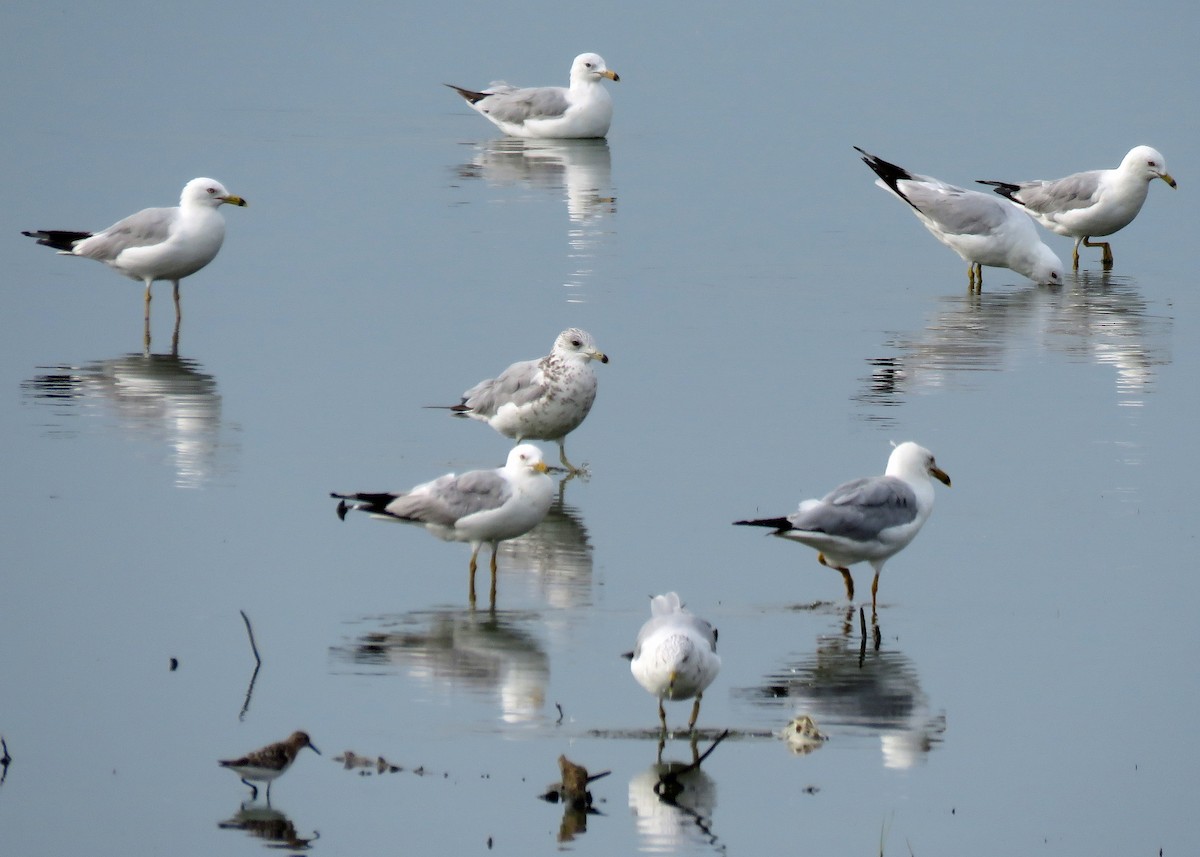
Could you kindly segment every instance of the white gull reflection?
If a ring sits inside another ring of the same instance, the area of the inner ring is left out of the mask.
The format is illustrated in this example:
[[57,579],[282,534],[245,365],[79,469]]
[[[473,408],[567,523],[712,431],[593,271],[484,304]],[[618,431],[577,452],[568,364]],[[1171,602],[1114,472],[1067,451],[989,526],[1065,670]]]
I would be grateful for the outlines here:
[[1141,407],[1147,393],[1152,392],[1158,368],[1170,363],[1171,317],[1152,314],[1134,278],[1080,271],[1062,288],[1031,287],[1023,290],[942,297],[925,326],[914,334],[895,333],[883,355],[868,360],[873,370],[855,400],[867,409],[867,418],[891,424],[889,409],[903,404],[908,397],[948,389],[977,387],[982,381],[977,372],[1017,370],[1028,364],[1035,372],[1040,353],[1064,354],[1068,360],[1114,368],[1116,404],[1120,407]]
[[848,611],[839,632],[819,636],[815,653],[789,661],[754,687],[741,689],[737,693],[762,706],[781,709],[781,721],[800,714],[811,716],[832,743],[848,736],[878,736],[883,766],[894,769],[910,768],[922,762],[941,741],[947,725],[944,712],[934,711],[920,685],[915,664],[904,654],[889,648],[876,650],[870,641],[863,647],[854,610]]
[[579,510],[564,500],[566,483],[572,480],[568,477],[560,482],[558,494],[547,515],[540,524],[524,536],[501,543],[499,551],[506,568],[513,569],[505,585],[515,584],[527,590],[526,598],[544,602],[552,608],[571,609],[591,606],[593,562],[593,550],[586,525]]
[[481,179],[491,186],[501,188],[530,188],[561,196],[567,208],[567,260],[571,271],[564,285],[573,290],[568,302],[583,301],[582,287],[594,274],[595,260],[610,232],[603,222],[616,212],[616,199],[611,177],[611,155],[607,142],[602,139],[567,140],[534,140],[503,138],[475,144],[472,160],[458,167],[456,173],[462,179]]
[[221,399],[213,376],[202,371],[199,362],[176,355],[131,353],[110,359],[96,360],[79,365],[38,366],[39,374],[22,383],[23,394],[52,411],[52,419],[44,423],[47,435],[69,439],[91,429],[91,420],[97,418],[118,432],[152,450],[165,448],[179,487],[196,488],[231,472],[238,445],[228,436],[236,430],[221,419]]
[[679,774],[677,781],[680,788],[676,794],[659,786],[662,773],[684,771],[690,762],[658,762],[632,776],[628,788],[628,805],[634,818],[639,839],[639,851],[654,853],[671,853],[694,850],[696,845],[704,845],[720,851],[719,840],[713,829],[713,816],[717,801],[716,783],[701,767]]
[[412,678],[436,690],[454,692],[463,690],[497,700],[504,722],[525,723],[542,719],[550,674],[549,659],[541,642],[524,628],[541,624],[535,614],[464,610],[428,610],[374,620],[381,629],[364,633],[344,646],[333,648],[334,656],[355,665],[401,670]]

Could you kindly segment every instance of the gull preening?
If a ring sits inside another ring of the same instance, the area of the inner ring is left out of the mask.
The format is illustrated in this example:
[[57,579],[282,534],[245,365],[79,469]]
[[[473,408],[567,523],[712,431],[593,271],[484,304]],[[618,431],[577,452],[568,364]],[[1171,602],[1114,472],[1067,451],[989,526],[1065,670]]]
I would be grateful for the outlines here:
[[652,617],[640,629],[633,652],[628,654],[632,674],[643,688],[658,699],[658,711],[662,732],[666,732],[666,715],[662,700],[678,700],[695,699],[688,725],[689,732],[694,728],[699,713],[703,691],[711,684],[719,672],[721,661],[716,653],[717,631],[711,624],[685,610],[675,591],[652,597],[651,606]]
[[521,444],[512,449],[503,468],[469,471],[460,475],[447,474],[401,493],[375,493],[331,494],[340,501],[336,512],[343,521],[348,510],[359,510],[385,520],[422,525],[430,532],[443,540],[465,542],[471,545],[469,594],[471,602],[475,600],[475,577],[478,553],[484,543],[491,546],[491,601],[495,601],[497,564],[496,553],[499,542],[524,535],[544,519],[553,501],[554,489],[540,450],[531,444]]
[[457,415],[485,422],[502,435],[520,442],[531,440],[555,441],[559,448],[561,464],[571,473],[585,472],[570,463],[565,454],[565,437],[582,423],[590,411],[596,395],[597,380],[591,365],[593,360],[608,364],[609,357],[597,349],[591,334],[577,328],[570,328],[558,334],[549,355],[538,359],[513,363],[496,378],[483,380],[464,393],[460,404],[447,407]]
[[1111,248],[1107,242],[1092,242],[1090,238],[1108,236],[1127,226],[1139,213],[1147,197],[1149,185],[1154,179],[1161,179],[1171,187],[1177,188],[1176,180],[1167,172],[1164,156],[1153,147],[1137,146],[1129,151],[1116,169],[1096,170],[1076,173],[1056,180],[1036,180],[1011,183],[991,180],[977,180],[982,184],[993,186],[995,192],[1020,205],[1043,226],[1058,234],[1076,239],[1073,251],[1073,268],[1079,268],[1079,245],[1102,248],[1102,264],[1107,270],[1113,263]]
[[308,734],[302,731],[297,731],[283,741],[271,744],[236,759],[222,760],[218,762],[219,766],[230,768],[241,777],[243,783],[252,789],[252,800],[256,799],[258,790],[252,781],[267,782],[266,800],[269,806],[271,783],[291,767],[301,749],[308,747],[320,756],[320,751],[312,744]]
[[1052,250],[1042,242],[1034,225],[1015,205],[1003,201],[992,195],[955,186],[933,177],[916,174],[855,147],[863,155],[862,160],[879,176],[875,184],[908,204],[932,235],[969,263],[969,285],[974,290],[982,287],[982,266],[1001,267],[1013,270],[1040,284],[1057,285],[1063,282],[1062,264]]
[[841,484],[821,499],[809,499],[800,503],[798,511],[785,517],[736,521],[735,524],[773,528],[773,535],[800,542],[818,550],[818,562],[842,573],[849,600],[854,598],[854,583],[848,567],[860,562],[868,562],[875,571],[871,589],[874,612],[880,574],[886,562],[914,539],[930,515],[934,501],[933,478],[950,487],[950,477],[938,467],[932,453],[914,442],[905,442],[896,446],[890,455],[884,475],[857,479]]
[[551,86],[520,88],[497,81],[480,91],[474,91],[451,84],[445,84],[458,92],[473,108],[510,136],[530,138],[600,138],[605,137],[611,124],[613,109],[611,96],[601,82],[605,77],[615,82],[620,79],[617,73],[607,68],[605,60],[596,53],[584,53],[576,57],[571,67],[569,87]]
[[172,281],[177,322],[181,316],[179,286],[180,280],[202,269],[215,258],[223,243],[226,223],[217,209],[224,203],[244,207],[247,203],[243,198],[229,193],[221,183],[213,179],[200,177],[190,181],[184,186],[178,207],[146,208],[96,233],[55,230],[26,231],[21,234],[38,239],[38,243],[58,250],[60,254],[90,258],[104,263],[119,273],[145,284],[145,319],[149,320],[152,282],[159,280]]

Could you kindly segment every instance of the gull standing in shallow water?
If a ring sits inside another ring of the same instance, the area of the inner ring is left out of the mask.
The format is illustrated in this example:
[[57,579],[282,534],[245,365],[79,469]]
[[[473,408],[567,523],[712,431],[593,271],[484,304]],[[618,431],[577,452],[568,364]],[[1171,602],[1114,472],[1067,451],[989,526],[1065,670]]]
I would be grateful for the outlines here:
[[849,600],[854,598],[854,584],[848,567],[866,560],[876,571],[871,588],[873,612],[875,608],[879,576],[887,560],[908,545],[918,533],[931,513],[934,501],[933,478],[950,487],[950,477],[938,467],[931,452],[913,442],[904,442],[895,447],[889,458],[885,475],[856,479],[840,485],[820,500],[812,499],[801,502],[798,511],[787,517],[736,521],[737,525],[768,527],[774,529],[773,535],[798,541],[818,550],[818,562],[842,572]]
[[308,747],[320,756],[320,751],[312,744],[308,735],[302,731],[296,731],[286,740],[269,745],[239,758],[219,761],[220,766],[232,769],[242,778],[242,782],[252,789],[252,800],[256,799],[258,790],[251,780],[267,783],[267,803],[270,804],[270,789],[272,781],[280,776],[290,768],[301,749]]
[[450,84],[445,84],[458,92],[473,108],[510,136],[529,138],[605,138],[611,124],[613,110],[611,96],[601,82],[604,77],[619,82],[619,75],[608,69],[602,57],[594,53],[585,53],[576,57],[571,67],[569,88],[553,86],[521,88],[498,82],[481,91],[473,91]]
[[1076,173],[1057,180],[1036,180],[1012,183],[990,180],[977,180],[982,184],[993,186],[995,192],[1024,207],[1029,214],[1050,231],[1076,239],[1073,251],[1073,268],[1079,267],[1079,246],[1102,247],[1102,263],[1106,270],[1114,264],[1111,249],[1107,242],[1091,242],[1091,237],[1111,235],[1128,225],[1139,213],[1147,196],[1150,182],[1158,177],[1174,189],[1176,182],[1167,171],[1163,154],[1148,146],[1137,146],[1127,153],[1118,168]]
[[448,406],[457,415],[484,421],[501,434],[517,441],[538,440],[554,441],[558,444],[561,464],[572,474],[585,472],[570,463],[565,454],[565,437],[582,423],[591,409],[596,394],[597,380],[591,366],[592,359],[608,364],[609,357],[598,350],[591,335],[576,327],[559,333],[548,356],[512,364],[497,378],[484,380],[465,392],[459,405]]
[[1015,205],[1001,201],[988,194],[964,189],[929,176],[915,174],[855,147],[863,155],[862,160],[879,176],[875,184],[907,203],[932,235],[969,263],[969,285],[973,291],[982,287],[982,266],[1009,268],[1042,285],[1058,285],[1064,281],[1061,262],[1051,249],[1042,242],[1034,225]]
[[172,281],[177,322],[181,316],[179,288],[180,280],[200,270],[215,258],[223,243],[225,231],[225,220],[217,210],[221,204],[246,206],[244,198],[230,194],[220,182],[204,177],[191,180],[184,186],[178,207],[144,209],[97,233],[54,230],[24,231],[24,235],[38,239],[38,243],[58,250],[61,255],[75,255],[101,261],[119,273],[145,284],[145,319],[149,321],[152,283],[157,280]]
[[688,725],[689,731],[693,729],[697,720],[703,692],[717,676],[722,661],[716,653],[717,631],[711,624],[684,609],[677,593],[671,592],[651,598],[651,617],[640,629],[633,652],[627,654],[633,676],[643,688],[659,699],[658,711],[662,732],[666,732],[666,717],[663,699],[678,700],[695,699]]
[[475,577],[478,553],[484,543],[491,545],[491,603],[496,602],[496,550],[500,541],[516,538],[528,532],[544,519],[553,501],[554,489],[540,450],[531,444],[521,444],[511,450],[504,468],[470,471],[459,475],[447,474],[402,493],[376,493],[332,494],[339,502],[337,512],[341,520],[349,510],[363,511],[382,519],[422,525],[431,533],[446,541],[468,542],[471,546],[469,595],[471,603],[475,601]]

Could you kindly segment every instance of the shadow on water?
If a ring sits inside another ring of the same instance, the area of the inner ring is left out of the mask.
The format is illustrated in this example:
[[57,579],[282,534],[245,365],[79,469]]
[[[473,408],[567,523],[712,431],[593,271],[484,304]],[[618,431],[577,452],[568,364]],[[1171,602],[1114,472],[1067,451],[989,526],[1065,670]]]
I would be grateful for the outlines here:
[[940,297],[929,321],[919,333],[895,333],[885,345],[885,353],[867,360],[872,370],[853,400],[864,409],[863,418],[891,424],[889,410],[903,404],[907,397],[948,389],[971,388],[980,382],[976,372],[1008,371],[1042,352],[1059,353],[1073,361],[1114,367],[1117,405],[1139,407],[1144,394],[1152,389],[1158,367],[1170,364],[1169,338],[1172,328],[1172,318],[1151,315],[1134,278],[1084,270],[1075,274],[1064,287],[1033,286],[1012,291]]
[[906,769],[924,761],[928,753],[941,742],[946,726],[945,712],[934,712],[921,688],[916,667],[904,653],[864,645],[855,630],[854,608],[849,608],[836,632],[818,636],[815,653],[787,663],[752,687],[736,689],[736,694],[766,708],[786,708],[790,713],[810,716],[833,740],[840,734],[878,736],[885,767]]
[[455,175],[462,180],[482,180],[494,187],[530,188],[561,193],[566,204],[568,219],[567,239],[569,264],[573,269],[565,284],[569,290],[568,302],[581,302],[584,298],[580,290],[594,272],[594,261],[608,232],[599,224],[616,213],[616,200],[611,177],[611,154],[606,140],[530,140],[502,138],[473,144],[474,154],[470,161],[455,167]]
[[253,803],[243,803],[232,817],[217,824],[220,830],[241,830],[251,837],[263,840],[266,847],[294,850],[308,850],[319,837],[319,833],[314,830],[311,836],[304,838],[300,837],[294,824],[284,812],[265,804]]
[[228,440],[229,427],[221,418],[222,403],[215,378],[204,372],[199,362],[173,353],[157,354],[130,353],[109,359],[93,360],[83,364],[38,367],[41,373],[20,384],[24,397],[48,409],[51,418],[42,424],[47,437],[71,439],[90,428],[92,418],[105,419],[115,431],[137,442],[166,448],[175,473],[175,485],[186,488],[200,487],[235,470],[230,460],[239,447]]
[[521,723],[542,719],[551,665],[542,642],[529,630],[542,626],[539,614],[510,612],[445,609],[413,612],[396,616],[377,617],[361,620],[378,626],[378,630],[365,632],[345,645],[331,648],[335,658],[352,666],[385,672],[402,671],[428,685],[455,690],[464,689],[498,700],[505,723]]

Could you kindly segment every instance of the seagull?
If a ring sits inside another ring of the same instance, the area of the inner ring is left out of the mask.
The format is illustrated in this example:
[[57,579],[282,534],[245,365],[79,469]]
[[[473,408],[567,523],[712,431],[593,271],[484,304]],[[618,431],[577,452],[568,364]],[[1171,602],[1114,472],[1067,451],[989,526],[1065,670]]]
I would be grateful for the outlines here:
[[267,783],[267,803],[270,804],[270,788],[272,781],[287,771],[292,765],[301,749],[308,747],[320,756],[320,752],[311,742],[308,734],[302,731],[296,731],[286,740],[271,744],[237,759],[223,760],[219,761],[219,765],[231,769],[242,778],[242,782],[252,789],[251,801],[256,799],[258,790],[251,780]]
[[640,629],[633,652],[627,654],[633,676],[643,688],[659,699],[658,711],[662,732],[666,732],[666,714],[663,705],[663,699],[678,700],[695,699],[688,725],[689,731],[693,729],[697,720],[703,692],[712,682],[719,672],[721,661],[716,653],[717,631],[711,624],[684,609],[676,592],[670,592],[652,597],[651,606],[652,617]]
[[1151,146],[1137,146],[1129,151],[1116,169],[1085,171],[1055,180],[1037,180],[1013,183],[990,180],[978,180],[979,184],[992,185],[995,192],[1024,207],[1029,214],[1046,228],[1060,235],[1074,237],[1073,268],[1079,269],[1079,245],[1102,248],[1102,263],[1105,269],[1112,268],[1113,256],[1108,242],[1091,242],[1092,236],[1108,236],[1126,227],[1139,213],[1147,196],[1150,182],[1157,178],[1176,189],[1177,181],[1167,172],[1163,155]]
[[215,258],[224,241],[225,221],[217,210],[221,204],[247,206],[243,197],[230,194],[222,184],[214,179],[200,177],[187,182],[182,192],[179,206],[168,208],[147,208],[125,218],[97,233],[54,230],[23,231],[23,235],[36,238],[38,243],[58,250],[60,255],[72,255],[90,258],[103,262],[119,273],[145,283],[145,319],[149,321],[152,283],[157,280],[170,280],[173,286],[177,322],[181,316],[179,289],[180,280],[200,270]]
[[474,603],[477,556],[483,544],[491,545],[491,599],[495,600],[497,567],[496,550],[500,541],[516,538],[530,531],[545,518],[553,500],[554,488],[540,449],[530,444],[521,444],[511,450],[503,468],[469,471],[460,475],[447,474],[402,493],[378,493],[330,494],[339,500],[337,514],[343,521],[348,510],[363,511],[382,519],[422,525],[431,533],[446,541],[469,542],[472,548],[470,563],[470,600]]
[[875,184],[907,203],[930,232],[969,263],[969,283],[972,290],[982,287],[982,265],[1009,268],[1042,285],[1057,285],[1063,282],[1062,264],[1052,250],[1041,241],[1032,223],[1013,205],[982,192],[966,190],[932,177],[915,174],[855,147],[863,155],[862,160],[879,176]]
[[575,58],[571,67],[569,88],[551,86],[520,88],[498,82],[481,91],[473,91],[450,84],[444,84],[459,93],[473,108],[510,136],[529,138],[605,138],[611,124],[613,108],[610,94],[600,81],[604,78],[619,82],[619,74],[607,68],[604,58],[594,53],[584,53]]
[[931,513],[934,501],[933,478],[950,487],[950,477],[937,466],[932,452],[913,442],[905,442],[896,446],[889,457],[885,475],[853,480],[838,486],[820,500],[812,499],[801,502],[798,511],[786,517],[736,521],[735,524],[773,528],[773,535],[798,541],[818,550],[818,562],[842,573],[849,600],[854,598],[854,584],[848,567],[866,560],[875,570],[871,591],[874,612],[880,574],[887,560],[907,546],[919,532]]
[[590,411],[596,395],[597,382],[590,361],[609,362],[608,356],[597,349],[591,335],[577,328],[569,328],[558,335],[549,354],[539,359],[513,363],[498,378],[483,380],[463,394],[461,403],[448,408],[457,416],[468,417],[485,422],[501,434],[517,441],[538,440],[554,441],[558,444],[561,464],[573,475],[586,471],[571,464],[565,454],[565,437],[582,423]]

